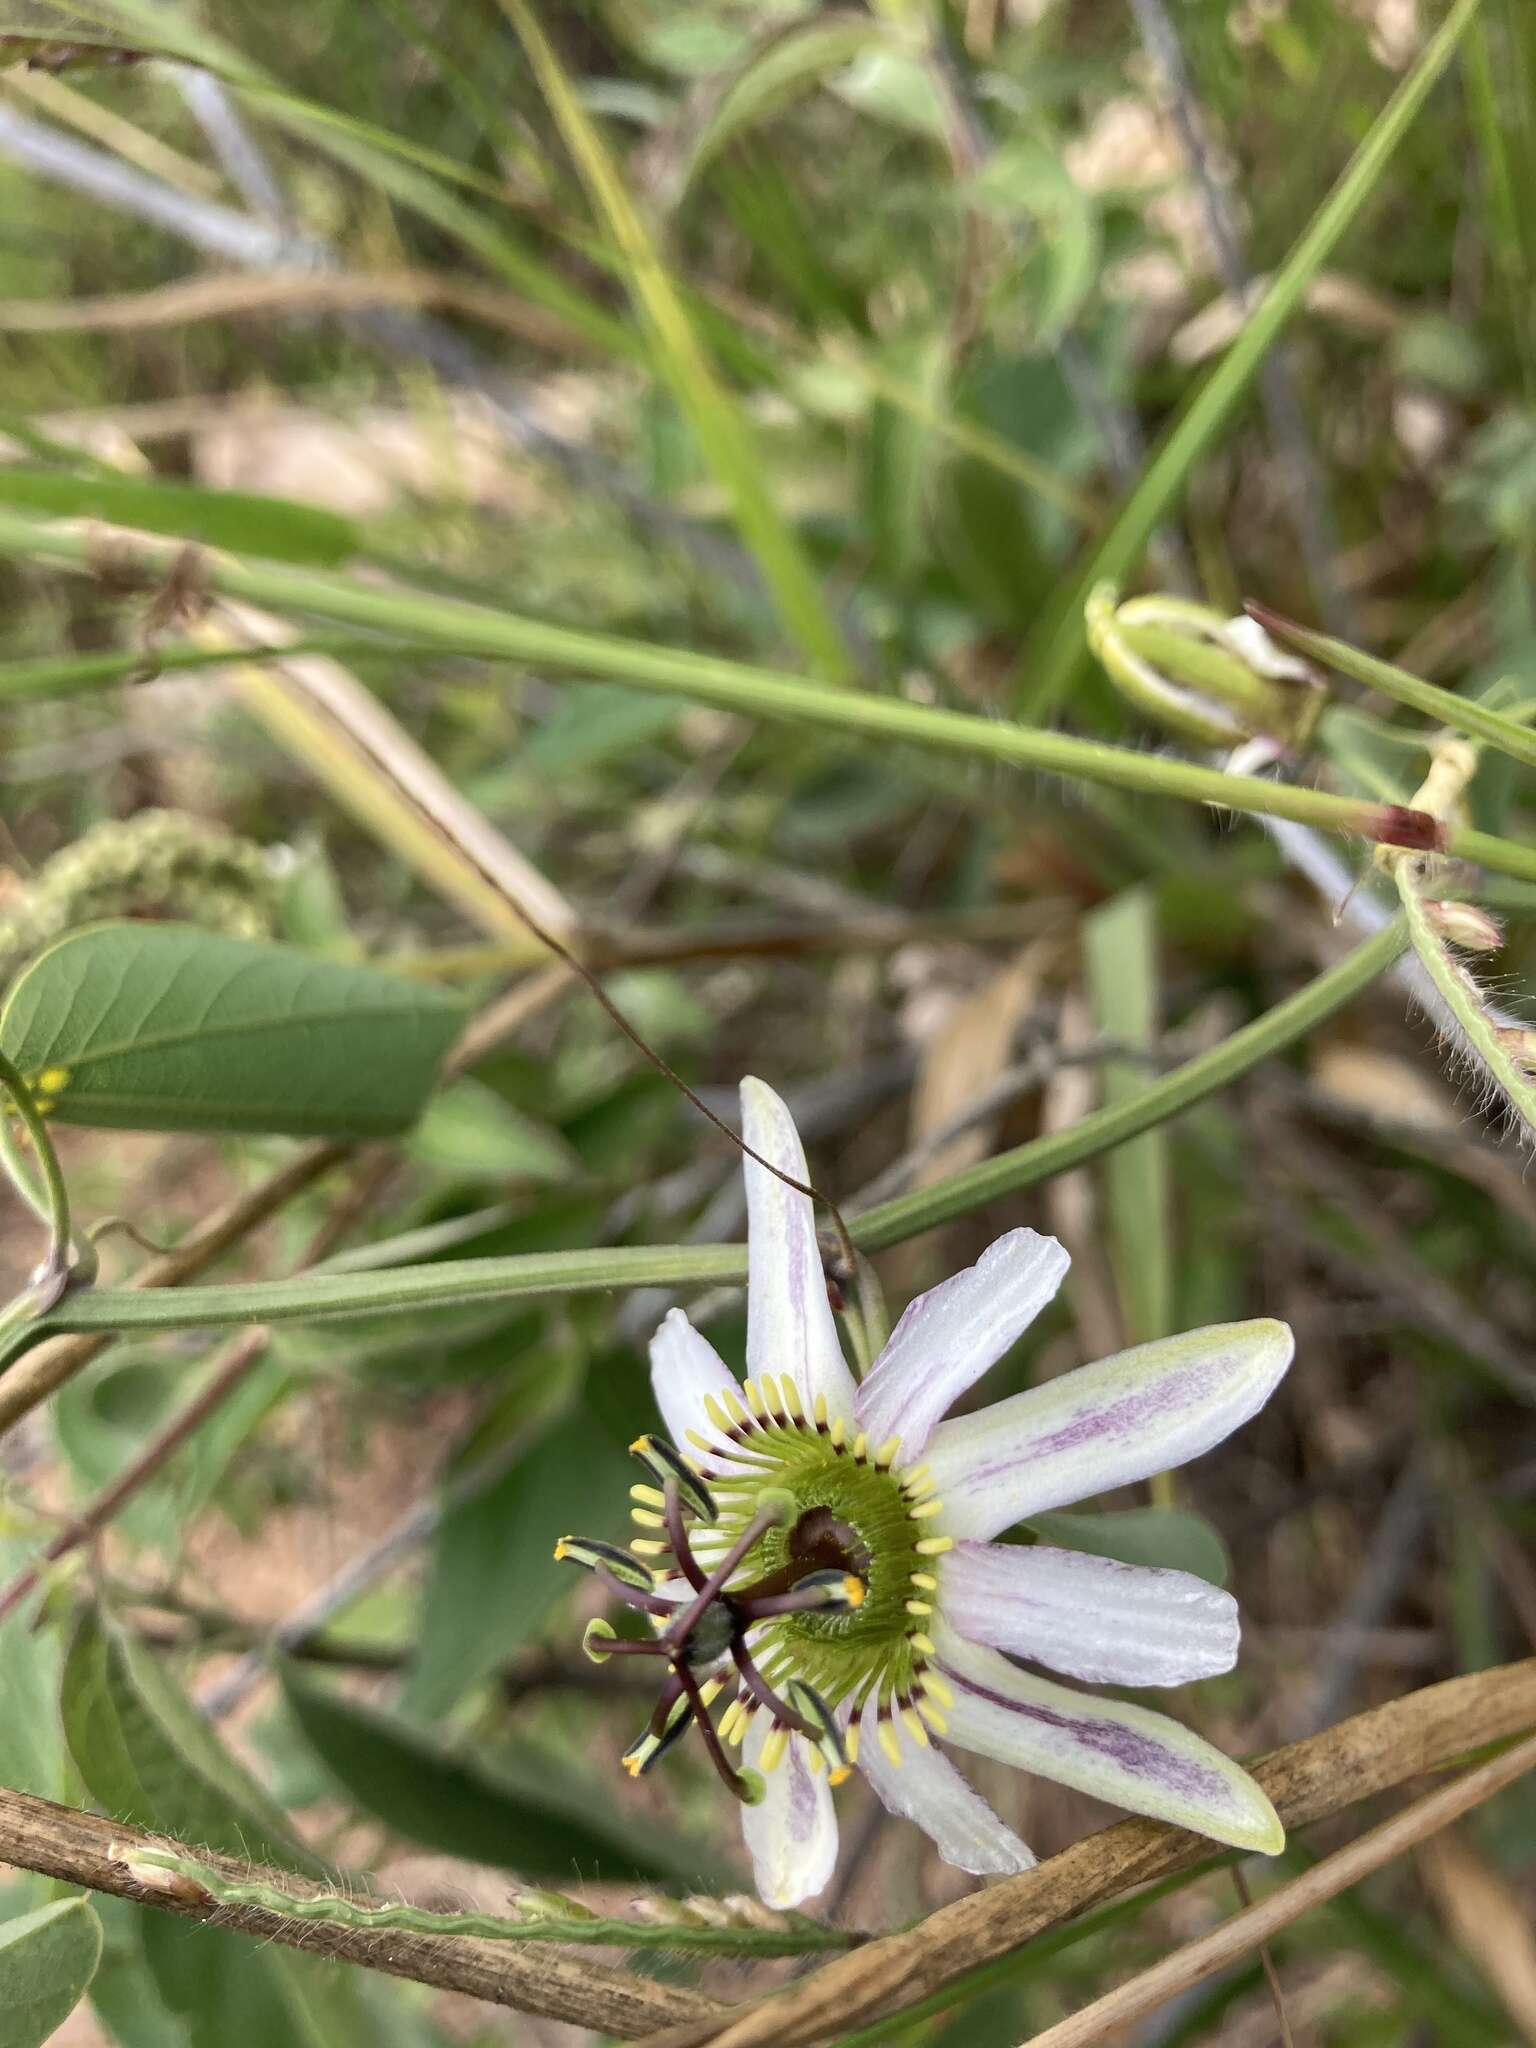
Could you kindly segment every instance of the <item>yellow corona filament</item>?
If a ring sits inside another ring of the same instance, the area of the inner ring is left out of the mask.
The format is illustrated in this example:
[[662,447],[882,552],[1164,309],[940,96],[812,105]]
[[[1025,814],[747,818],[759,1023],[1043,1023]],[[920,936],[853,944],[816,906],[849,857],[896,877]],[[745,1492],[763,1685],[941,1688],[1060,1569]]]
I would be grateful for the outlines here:
[[932,1640],[926,1634],[914,1633],[909,1638],[910,1645],[922,1655],[929,1656],[936,1654],[936,1647]]
[[730,1419],[718,1398],[712,1394],[706,1394],[704,1398],[704,1406],[709,1419],[722,1433],[729,1434],[731,1427]]
[[936,1536],[920,1539],[914,1546],[916,1552],[923,1555],[934,1556],[942,1555],[954,1547],[954,1538],[946,1536]]
[[909,1706],[902,1710],[902,1720],[916,1742],[923,1747],[929,1746],[929,1734],[920,1716],[913,1707]]
[[922,1591],[932,1592],[937,1590],[938,1581],[932,1574],[918,1570],[910,1575],[910,1584]]
[[813,1775],[820,1776],[825,1768],[825,1762],[820,1750],[812,1746],[807,1746],[806,1761],[810,1770]]
[[857,1435],[852,1446],[852,1454],[855,1460],[861,1462],[865,1459],[868,1447],[867,1436],[862,1430]]
[[759,1419],[766,1413],[766,1407],[761,1390],[754,1379],[749,1378],[744,1382],[743,1391],[753,1415]]
[[718,1732],[722,1741],[733,1744],[737,1739],[737,1725],[745,1712],[742,1701],[738,1698],[729,1705],[723,1714],[718,1725]]
[[931,1603],[910,1598],[905,1604],[905,1610],[908,1614],[918,1617],[925,1617],[931,1615],[933,1611]]
[[739,1427],[747,1424],[749,1420],[748,1413],[734,1392],[727,1389],[722,1391],[720,1398],[733,1424]]
[[912,1519],[927,1518],[942,1512],[943,1502],[936,1497],[920,1501],[909,1509],[909,1514]]
[[934,1481],[930,1476],[916,1482],[908,1481],[903,1490],[908,1500],[918,1500],[933,1493],[935,1486]]
[[832,1423],[829,1433],[829,1441],[834,1448],[840,1449],[844,1441],[846,1433],[846,1426],[843,1418],[839,1417]]
[[892,1465],[901,1446],[901,1437],[893,1435],[878,1447],[874,1454],[874,1461],[877,1466],[888,1468]]
[[931,1465],[925,1462],[906,1470],[903,1475],[903,1484],[909,1487],[927,1480],[931,1473]]
[[632,1500],[641,1504],[659,1509],[665,1507],[665,1495],[660,1489],[636,1483],[630,1487],[629,1492]]
[[723,1689],[724,1681],[718,1678],[714,1678],[704,1682],[700,1688],[700,1697],[706,1706],[711,1705]]
[[787,1373],[781,1376],[780,1383],[783,1407],[786,1414],[797,1421],[803,1420],[804,1413],[798,1388],[792,1376]]
[[920,1683],[924,1693],[939,1703],[941,1707],[954,1707],[955,1695],[951,1687],[941,1678],[930,1670],[921,1674]]
[[818,1428],[824,1429],[828,1426],[829,1408],[826,1393],[818,1393],[815,1398],[813,1410],[813,1419]]
[[877,1722],[877,1738],[884,1753],[891,1764],[898,1768],[903,1760],[899,1736],[893,1722],[882,1719]]
[[717,1455],[719,1447],[701,1433],[690,1429],[686,1433],[687,1440],[696,1448],[708,1455]]
[[[850,1761],[850,1765],[856,1764],[859,1750],[860,1726],[855,1722],[846,1731],[844,1740],[846,1752]],[[832,1782],[840,1782],[839,1778],[834,1778]]]
[[916,1703],[916,1709],[931,1730],[941,1736],[947,1734],[949,1725],[947,1718],[927,1699],[923,1698]]
[[655,1556],[663,1554],[668,1546],[663,1542],[650,1539],[635,1539],[630,1546],[632,1551],[643,1556]]
[[758,1760],[758,1767],[766,1776],[775,1771],[782,1761],[789,1744],[789,1730],[776,1726],[765,1739]]
[[646,1528],[661,1529],[665,1527],[664,1517],[648,1508],[635,1507],[630,1510],[632,1521],[638,1526]]

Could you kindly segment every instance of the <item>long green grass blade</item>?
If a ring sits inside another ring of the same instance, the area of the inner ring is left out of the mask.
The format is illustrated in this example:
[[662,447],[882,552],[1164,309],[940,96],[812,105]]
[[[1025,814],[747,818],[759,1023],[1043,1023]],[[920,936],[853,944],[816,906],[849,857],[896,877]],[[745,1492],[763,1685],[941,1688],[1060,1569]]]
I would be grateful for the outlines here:
[[692,426],[701,451],[730,495],[738,528],[757,561],[785,625],[817,672],[834,681],[852,680],[850,660],[800,543],[774,506],[766,484],[764,466],[747,421],[713,370],[654,240],[633,201],[597,127],[578,98],[553,47],[527,0],[500,0],[520,36],[551,113],[622,261],[629,289],[653,339],[656,364]]
[[1475,18],[1481,0],[1459,0],[1381,112],[1334,187],[1252,311],[1236,341],[1182,410],[1079,576],[1068,583],[1023,660],[1017,681],[1019,709],[1032,718],[1047,718],[1071,688],[1087,655],[1082,607],[1098,582],[1128,583],[1151,534],[1168,515],[1196,463],[1212,445],[1252,386],[1260,365],[1316,275],[1372,196],[1399,145]]

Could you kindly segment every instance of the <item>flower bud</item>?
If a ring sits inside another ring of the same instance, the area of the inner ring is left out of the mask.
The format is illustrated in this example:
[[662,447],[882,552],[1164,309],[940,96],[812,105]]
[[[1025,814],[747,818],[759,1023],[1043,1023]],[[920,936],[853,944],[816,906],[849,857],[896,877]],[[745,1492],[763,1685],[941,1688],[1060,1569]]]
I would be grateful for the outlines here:
[[1448,943],[1464,951],[1489,952],[1498,950],[1504,943],[1503,929],[1492,915],[1478,906],[1465,902],[1424,899],[1423,910],[1438,935]]
[[1307,743],[1327,692],[1320,673],[1302,659],[1280,648],[1256,621],[1246,617],[1227,619],[1210,607],[1174,597],[1153,594],[1118,602],[1114,586],[1101,582],[1091,593],[1084,609],[1089,645],[1112,682],[1137,708],[1181,736],[1207,746],[1230,746],[1265,737],[1297,750]]

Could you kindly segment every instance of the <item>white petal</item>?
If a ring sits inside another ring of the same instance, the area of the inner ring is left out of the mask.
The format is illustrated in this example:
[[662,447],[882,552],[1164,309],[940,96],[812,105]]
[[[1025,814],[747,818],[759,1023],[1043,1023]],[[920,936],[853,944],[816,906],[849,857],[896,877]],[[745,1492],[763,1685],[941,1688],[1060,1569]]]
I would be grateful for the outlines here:
[[[766,1798],[758,1805],[741,1807],[743,1833],[753,1864],[757,1891],[765,1903],[777,1909],[789,1909],[820,1892],[831,1879],[836,1862],[838,1835],[832,1795],[825,1772],[814,1775],[807,1765],[803,1741],[795,1735],[778,1767],[766,1775]],[[756,1769],[771,1726],[768,1715],[755,1713],[744,1744],[744,1762]]]
[[682,1310],[675,1308],[670,1311],[651,1340],[649,1355],[654,1396],[671,1440],[685,1456],[692,1456],[697,1448],[689,1441],[689,1430],[706,1435],[714,1442],[722,1441],[705,1408],[705,1395],[737,1394],[737,1382],[708,1340],[693,1327]]
[[872,1693],[865,1703],[860,1722],[859,1767],[889,1811],[918,1824],[932,1839],[946,1862],[973,1875],[1006,1875],[1032,1868],[1036,1860],[1029,1848],[1008,1828],[935,1746],[921,1746],[898,1726],[902,1760],[893,1766],[877,1736],[877,1697]]
[[874,1444],[899,1435],[905,1460],[919,1455],[933,1427],[963,1393],[1005,1353],[1055,1295],[1071,1261],[1058,1241],[1021,1227],[993,1243],[976,1264],[915,1299],[906,1310],[856,1397],[857,1420]]
[[[825,1393],[832,1416],[851,1417],[855,1384],[843,1355],[829,1301],[810,1197],[795,1191],[751,1158],[743,1162],[748,1205],[749,1284],[748,1289],[747,1376],[791,1374],[807,1410]],[[749,1077],[741,1083],[743,1139],[752,1149],[801,1182],[807,1181],[807,1162],[795,1126],[784,1103],[768,1085]]]
[[1162,1819],[1228,1845],[1275,1854],[1284,1847],[1284,1831],[1269,1801],[1255,1781],[1212,1746],[1167,1717],[1144,1708],[1082,1695],[1024,1672],[996,1652],[964,1642],[950,1629],[939,1623],[937,1666],[956,1691],[954,1703],[945,1707],[950,1741],[1139,1813]]
[[1028,1515],[1085,1499],[1182,1464],[1210,1449],[1259,1410],[1284,1373],[1294,1352],[1294,1334],[1283,1322],[1262,1319],[1207,1328],[1145,1344],[1061,1376],[977,1413],[939,1424],[924,1452],[938,1495],[945,1503],[940,1529],[954,1536],[989,1537]]
[[1230,1670],[1236,1662],[1240,1631],[1237,1604],[1230,1594],[1184,1571],[1141,1566],[1042,1545],[1027,1547],[963,1541],[941,1561],[939,1602],[946,1620],[967,1639],[1018,1655],[1085,1681],[1136,1687],[1177,1685]]

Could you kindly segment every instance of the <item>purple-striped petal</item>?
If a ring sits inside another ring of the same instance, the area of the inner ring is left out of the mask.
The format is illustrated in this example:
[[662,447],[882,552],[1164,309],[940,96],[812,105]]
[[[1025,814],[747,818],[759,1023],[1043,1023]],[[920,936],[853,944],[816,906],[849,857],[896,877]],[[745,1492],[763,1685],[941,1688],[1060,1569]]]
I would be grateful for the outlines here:
[[941,1561],[939,1602],[945,1618],[960,1635],[1088,1682],[1129,1686],[1171,1686],[1225,1672],[1236,1663],[1240,1631],[1237,1605],[1231,1595],[1188,1572],[1135,1565],[1044,1545],[1029,1547],[963,1541]]
[[[751,1159],[743,1162],[748,1206],[748,1249],[749,1255],[747,1369],[750,1378],[791,1374],[808,1413],[818,1397],[825,1394],[832,1417],[852,1417],[854,1382],[842,1352],[828,1294],[811,1201]],[[808,1179],[805,1155],[789,1112],[777,1094],[762,1081],[749,1077],[741,1083],[743,1139],[750,1148],[802,1183]]]
[[1083,1500],[1183,1464],[1216,1444],[1260,1409],[1286,1370],[1295,1349],[1292,1331],[1279,1321],[1262,1319],[1207,1328],[1145,1344],[1061,1376],[977,1413],[941,1423],[924,1450],[938,1496],[945,1502],[940,1529],[952,1536],[986,1538],[1033,1513]]
[[713,1442],[721,1442],[720,1433],[710,1421],[705,1404],[706,1396],[720,1397],[722,1393],[737,1394],[737,1382],[708,1340],[692,1326],[684,1312],[676,1307],[669,1312],[651,1340],[649,1352],[654,1397],[670,1438],[685,1456],[693,1456],[697,1447],[689,1441],[690,1430],[706,1436]]
[[[795,1907],[822,1890],[833,1876],[839,1836],[827,1773],[813,1774],[807,1763],[804,1741],[795,1735],[778,1767],[766,1775],[766,1796],[758,1806],[742,1806],[742,1831],[752,1861],[757,1892],[767,1905],[783,1910]],[[744,1744],[744,1762],[757,1770],[771,1724],[765,1713],[755,1714]]]
[[1071,1262],[1058,1241],[1022,1227],[993,1242],[977,1263],[915,1299],[906,1310],[857,1395],[855,1405],[859,1424],[874,1444],[899,1436],[905,1460],[919,1456],[934,1426],[962,1394],[1005,1353],[1055,1295]]
[[964,1642],[942,1624],[936,1631],[937,1668],[955,1691],[954,1705],[945,1708],[950,1741],[1117,1805],[1168,1822],[1229,1845],[1276,1855],[1284,1846],[1284,1829],[1267,1797],[1251,1777],[1213,1747],[1167,1717],[1133,1705],[1078,1694],[1020,1670],[995,1651]]
[[931,1837],[946,1863],[975,1875],[1007,1875],[1031,1868],[1037,1859],[936,1747],[921,1745],[897,1725],[900,1760],[893,1764],[879,1738],[876,1695],[869,1695],[860,1718],[858,1764],[888,1811],[915,1822]]

